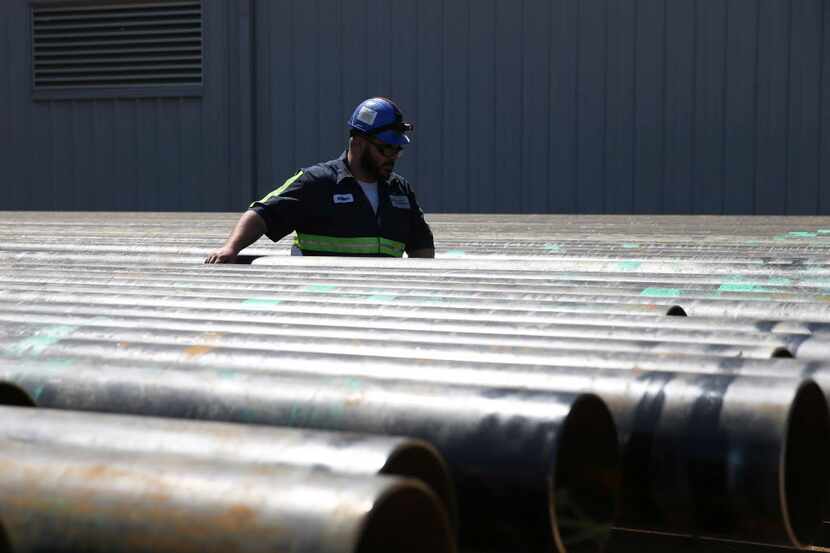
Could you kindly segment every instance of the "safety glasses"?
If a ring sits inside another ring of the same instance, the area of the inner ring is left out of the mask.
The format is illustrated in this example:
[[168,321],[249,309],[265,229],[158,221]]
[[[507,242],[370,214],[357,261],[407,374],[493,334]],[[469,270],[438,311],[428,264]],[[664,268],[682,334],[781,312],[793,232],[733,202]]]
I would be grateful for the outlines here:
[[398,145],[391,145],[383,143],[367,137],[367,141],[374,146],[377,151],[383,156],[387,158],[390,158],[399,156],[403,150],[403,147]]

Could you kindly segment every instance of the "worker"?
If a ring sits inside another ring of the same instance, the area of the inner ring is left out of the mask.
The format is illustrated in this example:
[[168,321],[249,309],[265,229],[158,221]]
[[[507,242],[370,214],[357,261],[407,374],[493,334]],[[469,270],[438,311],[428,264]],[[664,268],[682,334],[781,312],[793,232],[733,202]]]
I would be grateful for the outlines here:
[[241,217],[223,246],[206,257],[205,263],[234,263],[240,251],[256,241],[264,234],[275,242],[296,230],[292,255],[403,256],[404,251],[410,257],[434,257],[434,244],[432,232],[410,186],[404,178],[392,171],[409,139],[412,124],[404,122],[400,109],[390,99],[377,97],[365,100],[357,106],[348,122],[350,136],[347,149],[340,158],[317,164],[299,171],[278,188],[252,204]]

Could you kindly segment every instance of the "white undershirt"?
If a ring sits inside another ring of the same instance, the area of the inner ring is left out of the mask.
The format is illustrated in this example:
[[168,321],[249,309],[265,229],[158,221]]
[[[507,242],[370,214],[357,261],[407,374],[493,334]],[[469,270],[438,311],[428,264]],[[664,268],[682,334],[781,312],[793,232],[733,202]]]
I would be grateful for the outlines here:
[[378,186],[377,182],[365,182],[358,180],[358,183],[362,189],[365,195],[369,201],[372,207],[374,212],[377,213],[379,203],[379,199]]

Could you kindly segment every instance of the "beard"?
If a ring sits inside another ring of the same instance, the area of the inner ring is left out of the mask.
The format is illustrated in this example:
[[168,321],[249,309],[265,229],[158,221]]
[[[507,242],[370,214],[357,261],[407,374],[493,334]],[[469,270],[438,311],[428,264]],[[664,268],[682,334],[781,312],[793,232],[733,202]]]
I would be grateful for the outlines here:
[[369,153],[368,149],[364,149],[359,158],[358,163],[362,171],[363,172],[374,180],[378,180],[389,176],[394,168],[394,162],[378,163],[375,160]]

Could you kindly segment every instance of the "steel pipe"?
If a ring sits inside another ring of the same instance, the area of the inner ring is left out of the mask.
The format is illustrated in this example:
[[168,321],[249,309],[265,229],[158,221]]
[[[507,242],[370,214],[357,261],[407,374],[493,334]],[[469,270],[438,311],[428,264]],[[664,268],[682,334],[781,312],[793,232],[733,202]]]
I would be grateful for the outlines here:
[[[511,348],[478,351],[472,348],[420,348],[377,348],[344,342],[340,345],[334,341],[318,344],[311,338],[293,344],[286,340],[273,343],[272,349],[261,347],[223,347],[217,343],[221,338],[208,336],[199,341],[176,344],[100,339],[74,339],[69,335],[75,331],[70,327],[44,328],[40,334],[14,337],[0,336],[0,354],[24,357],[93,357],[108,361],[128,361],[145,360],[172,365],[200,365],[244,370],[317,372],[323,374],[359,374],[376,377],[411,378],[405,374],[416,364],[431,372],[446,369],[498,370],[526,366],[528,371],[543,370],[547,367],[626,370],[658,370],[699,373],[721,373],[776,376],[783,370],[790,374],[816,371],[826,365],[821,361],[801,361],[794,359],[749,359],[689,354],[668,356],[664,353],[638,353],[611,351],[545,350],[544,355],[525,355]],[[114,332],[113,336],[138,336]],[[422,373],[411,373],[416,377],[423,377]]]
[[[0,322],[51,325],[108,326],[121,328],[212,333],[240,333],[252,338],[273,339],[284,335],[329,338],[357,338],[475,345],[482,344],[527,347],[549,347],[563,339],[591,340],[594,344],[608,341],[678,342],[696,344],[715,344],[781,346],[793,351],[806,342],[813,342],[812,349],[830,345],[830,339],[806,334],[734,331],[691,328],[666,328],[662,326],[623,326],[611,318],[604,326],[599,318],[596,324],[547,324],[542,328],[499,325],[485,325],[471,329],[470,325],[438,320],[399,319],[383,320],[368,317],[306,316],[300,314],[293,316],[275,314],[252,321],[250,314],[245,321],[221,312],[212,317],[206,313],[199,318],[195,312],[164,313],[135,310],[96,309],[80,305],[61,307],[46,305],[19,305],[0,302]],[[652,324],[659,324],[662,319],[649,318]]]
[[86,315],[105,317],[134,317],[182,320],[220,321],[224,323],[323,325],[343,327],[357,326],[384,329],[406,329],[461,333],[479,333],[533,336],[558,336],[563,332],[562,327],[591,334],[620,331],[625,333],[640,332],[651,334],[655,332],[710,333],[731,332],[775,338],[779,335],[797,340],[801,336],[815,335],[824,340],[830,332],[830,325],[818,322],[704,317],[656,317],[652,314],[547,313],[543,320],[527,321],[511,318],[507,320],[485,319],[459,316],[455,313],[432,313],[418,309],[401,311],[397,314],[383,311],[370,313],[329,311],[311,306],[299,306],[293,311],[279,310],[279,303],[256,298],[235,306],[224,304],[221,308],[205,303],[185,307],[169,305],[161,302],[144,306],[121,302],[96,303],[91,302],[19,300],[11,297],[0,298],[0,310],[7,313]]
[[[425,302],[437,302],[435,308],[477,310],[504,311],[507,316],[523,311],[540,313],[553,312],[590,312],[621,313],[654,311],[667,315],[677,305],[687,314],[710,316],[736,316],[741,317],[795,319],[801,318],[830,323],[830,313],[824,300],[815,302],[742,300],[726,298],[699,299],[641,296],[602,296],[602,301],[591,301],[591,297],[577,294],[560,294],[533,301],[494,297],[478,298],[474,295],[467,297],[441,297],[408,293],[397,296],[392,307],[408,308],[421,306]],[[138,286],[117,290],[101,290],[93,286],[73,285],[37,285],[6,283],[0,289],[0,294],[26,297],[28,301],[49,296],[57,296],[62,298],[92,296],[102,298],[109,296],[135,297],[145,302],[151,299],[176,299],[183,302],[242,302],[251,298],[251,293],[239,291],[205,292],[183,289],[172,291],[157,290],[150,286]],[[341,306],[353,305],[359,307],[374,304],[373,294],[363,293],[322,294],[312,291],[299,290],[294,292],[271,293],[268,297],[285,305],[292,303],[323,303],[329,306]]]
[[[548,312],[598,312],[612,313],[655,312],[662,315],[668,314],[675,302],[671,299],[657,299],[646,297],[602,297],[603,301],[597,301],[585,296],[571,295],[561,295],[538,301],[520,301],[495,297],[479,299],[474,297],[462,298],[407,294],[395,298],[394,302],[381,302],[388,309],[422,307],[426,302],[437,309],[450,310],[501,312],[506,316],[528,312],[542,315]],[[89,296],[101,299],[116,297],[121,299],[130,298],[145,304],[149,301],[166,302],[172,299],[182,302],[203,302],[215,305],[225,302],[238,304],[262,295],[250,292],[229,291],[225,292],[205,292],[189,290],[182,288],[158,290],[148,286],[103,290],[99,287],[75,285],[54,285],[4,284],[0,289],[0,296],[24,298],[31,302],[37,298],[58,297],[64,298]],[[282,305],[295,304],[322,304],[328,307],[340,307],[371,308],[378,304],[377,295],[362,293],[327,294],[312,290],[301,290],[297,292],[268,294],[269,299]],[[718,300],[719,303],[730,304],[730,300]],[[804,304],[806,310],[812,304]]]
[[[757,278],[739,273],[723,276],[704,274],[686,274],[682,276],[633,272],[568,272],[501,270],[497,267],[485,272],[472,270],[434,268],[413,270],[402,267],[316,267],[290,266],[252,267],[226,266],[220,271],[207,272],[203,267],[195,266],[190,268],[156,263],[142,266],[96,263],[91,266],[68,266],[56,267],[53,263],[18,262],[4,270],[0,263],[0,279],[9,282],[52,282],[70,279],[70,282],[99,283],[115,286],[130,286],[142,282],[146,285],[161,286],[165,284],[197,288],[212,288],[253,290],[257,288],[273,290],[287,286],[318,284],[330,286],[348,286],[360,290],[385,289],[391,294],[399,290],[439,293],[454,290],[483,292],[544,293],[554,289],[583,291],[587,288],[600,290],[631,289],[641,294],[643,290],[711,290],[712,285],[718,286],[714,293],[732,295],[775,292],[802,293],[816,296],[815,301],[821,301],[820,292],[827,288],[827,280],[806,274],[793,278]],[[632,268],[636,262],[620,262],[620,269]],[[24,269],[28,276],[20,277]]]
[[504,388],[330,377],[326,376],[197,372],[88,365],[67,371],[55,365],[37,367],[30,364],[0,359],[0,379],[22,386],[40,406],[189,418],[197,418],[378,434],[412,436],[431,442],[447,461],[458,494],[460,543],[465,548],[493,551],[595,551],[607,534],[615,511],[619,484],[619,456],[616,428],[604,403],[594,396]]
[[[409,364],[395,370],[389,366],[356,363],[336,377],[330,372],[297,375],[289,370],[234,371],[218,364],[213,370],[182,365],[175,370],[163,363],[110,364],[100,369],[101,359],[65,358],[66,367],[57,363],[0,360],[0,376],[36,393],[39,404],[52,407],[227,419],[286,424],[285,415],[270,415],[289,386],[313,386],[322,391],[292,393],[292,408],[305,414],[287,422],[294,425],[342,425],[344,416],[354,421],[369,406],[367,398],[378,401],[392,389],[431,382],[438,391],[471,382],[497,390],[506,386],[562,393],[594,392],[607,402],[619,429],[624,461],[624,490],[620,522],[634,527],[688,534],[784,544],[809,544],[821,520],[820,506],[828,487],[822,486],[823,462],[830,459],[827,406],[821,390],[814,382],[794,377],[752,378],[730,375],[641,372],[579,368],[512,366]],[[361,408],[342,415],[337,388],[355,387],[351,404]],[[217,413],[215,406],[219,397],[225,411]],[[404,384],[399,378],[417,379],[418,383]],[[312,370],[299,363],[295,371]],[[376,412],[386,412],[388,405],[378,406]],[[339,413],[334,423],[329,412]],[[713,477],[711,487],[705,475]]]
[[454,552],[453,540],[443,507],[439,499],[420,481],[378,476],[344,475],[293,466],[249,466],[177,457],[37,445],[2,440],[0,444],[0,516],[13,552],[175,552],[235,552],[358,553],[404,551],[413,553]]
[[[416,357],[422,359],[546,364],[591,365],[591,356],[596,353],[615,356],[627,362],[635,362],[639,355],[675,354],[760,359],[793,357],[787,347],[776,343],[756,345],[712,343],[668,342],[641,340],[598,340],[594,338],[550,338],[543,343],[530,345],[525,342],[501,345],[496,338],[486,337],[477,341],[470,340],[460,343],[444,340],[429,339],[414,333],[396,339],[388,335],[373,336],[372,330],[351,329],[340,336],[330,337],[318,332],[286,329],[283,334],[268,336],[231,332],[202,332],[179,329],[133,328],[113,325],[104,320],[90,321],[83,324],[49,324],[5,321],[0,316],[0,344],[14,339],[24,348],[40,340],[44,333],[52,333],[54,341],[108,341],[112,343],[154,344],[219,351],[234,349],[257,351],[260,355],[270,351],[277,355],[287,352],[308,352],[335,355],[363,355],[371,357]],[[11,345],[1,347],[16,348]]]
[[[814,292],[826,288],[826,282],[803,274],[801,278],[754,279],[738,273],[725,277],[707,274],[687,274],[682,276],[633,272],[547,272],[541,275],[531,271],[496,271],[492,273],[441,269],[409,271],[404,267],[392,270],[341,267],[311,269],[300,266],[240,267],[219,272],[207,272],[201,267],[175,267],[157,263],[135,267],[101,264],[85,267],[56,267],[54,263],[18,262],[12,267],[4,267],[0,263],[0,277],[4,281],[14,281],[20,278],[21,269],[25,269],[35,281],[51,281],[70,278],[87,282],[98,280],[111,284],[128,285],[137,279],[147,281],[149,276],[156,283],[187,281],[189,286],[200,287],[222,286],[233,289],[255,286],[307,285],[313,283],[371,288],[379,287],[441,292],[445,290],[504,291],[543,293],[553,288],[578,289],[589,286],[604,289],[615,287],[638,289],[651,286],[686,289],[708,289],[713,286],[744,284],[743,292],[751,292],[757,288],[786,292]],[[245,280],[240,282],[239,276],[244,276]]]
[[[446,464],[438,452],[425,441],[409,438],[365,435],[342,432],[330,432],[163,418],[114,415],[14,407],[24,402],[0,393],[0,440],[68,446],[86,449],[122,451],[158,455],[172,454],[219,461],[255,464],[268,466],[277,464],[298,465],[351,474],[381,474],[419,479],[429,486],[443,502],[454,521],[457,513],[453,487]],[[17,389],[18,396],[28,396],[22,389]]]
[[[458,283],[436,280],[424,282],[419,275],[407,274],[393,282],[385,282],[376,278],[364,283],[341,279],[315,279],[315,285],[328,287],[339,295],[357,296],[362,295],[373,296],[384,295],[398,299],[439,298],[443,300],[510,301],[544,304],[555,301],[574,301],[583,298],[620,302],[633,300],[640,301],[646,296],[668,293],[689,300],[711,299],[756,300],[823,303],[827,295],[821,289],[803,288],[793,291],[784,286],[763,284],[761,278],[754,281],[720,279],[717,283],[706,284],[682,283],[668,288],[663,282],[630,283],[609,278],[603,282],[547,283],[530,286],[518,284],[488,285],[476,279]],[[295,295],[307,291],[310,285],[308,279],[280,278],[279,282],[260,282],[250,279],[231,281],[202,274],[195,277],[182,275],[173,283],[154,274],[133,274],[128,277],[117,278],[90,275],[83,271],[52,271],[41,275],[23,275],[18,272],[0,272],[0,286],[30,285],[53,286],[104,286],[114,289],[138,289],[167,290],[174,287],[181,292],[220,295],[230,292],[263,295]]]
[[107,305],[129,303],[135,306],[162,306],[182,308],[237,309],[241,306],[265,305],[267,309],[286,312],[322,313],[371,315],[391,312],[397,316],[417,314],[430,317],[438,316],[456,320],[467,319],[533,322],[545,322],[549,313],[651,314],[655,316],[674,315],[684,315],[683,311],[670,302],[607,303],[583,301],[557,303],[544,309],[516,309],[504,304],[481,304],[433,302],[431,298],[394,305],[374,301],[368,297],[350,300],[340,300],[312,295],[304,299],[277,297],[264,298],[253,296],[237,295],[233,297],[212,297],[208,296],[188,297],[172,292],[168,294],[143,294],[90,289],[79,291],[56,290],[51,292],[32,287],[25,288],[0,288],[0,300],[34,303],[68,302]]

